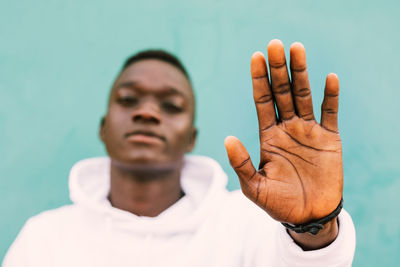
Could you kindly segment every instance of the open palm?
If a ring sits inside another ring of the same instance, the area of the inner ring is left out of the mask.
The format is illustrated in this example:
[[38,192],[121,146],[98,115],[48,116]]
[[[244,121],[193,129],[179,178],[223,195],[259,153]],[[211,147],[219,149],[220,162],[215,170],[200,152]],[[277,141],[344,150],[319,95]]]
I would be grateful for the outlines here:
[[253,83],[253,94],[259,121],[260,145],[260,159],[259,170],[255,169],[247,151],[238,139],[234,137],[228,137],[225,142],[230,162],[240,179],[242,190],[246,196],[267,212],[270,216],[279,221],[297,224],[321,218],[332,212],[337,206],[342,196],[343,180],[341,141],[338,131],[337,122],[339,84],[336,74],[328,74],[326,81],[325,92],[320,125],[314,119],[311,95],[306,65],[305,51],[303,45],[295,42],[291,47],[290,54],[291,81],[288,73],[283,45],[279,40],[272,40],[268,47],[268,60],[270,71],[269,76],[265,58],[263,54],[258,52],[253,55],[251,62],[251,71]]

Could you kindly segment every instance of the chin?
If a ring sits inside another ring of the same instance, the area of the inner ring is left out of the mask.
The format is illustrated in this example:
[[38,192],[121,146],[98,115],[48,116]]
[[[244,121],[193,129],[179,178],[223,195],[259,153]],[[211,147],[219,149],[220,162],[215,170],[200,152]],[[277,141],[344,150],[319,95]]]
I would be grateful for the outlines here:
[[159,155],[162,153],[157,153],[157,155],[152,154],[154,153],[142,154],[140,155],[136,153],[132,155],[127,155],[116,157],[109,156],[113,162],[117,164],[122,167],[129,169],[142,170],[159,170],[166,169],[164,170],[171,169],[175,169],[182,166],[183,159],[183,155],[179,158],[175,158]]

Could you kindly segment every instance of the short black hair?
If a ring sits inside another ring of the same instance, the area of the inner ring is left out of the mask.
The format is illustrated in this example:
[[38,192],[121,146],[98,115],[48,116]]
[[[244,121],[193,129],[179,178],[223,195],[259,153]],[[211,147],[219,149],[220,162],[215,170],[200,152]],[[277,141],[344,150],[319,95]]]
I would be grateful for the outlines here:
[[124,70],[131,65],[139,61],[149,59],[154,59],[162,61],[170,64],[179,69],[185,76],[189,81],[191,84],[189,75],[181,61],[174,55],[171,53],[164,50],[158,49],[151,49],[147,50],[144,50],[137,53],[127,59],[124,64],[122,68],[122,72]]

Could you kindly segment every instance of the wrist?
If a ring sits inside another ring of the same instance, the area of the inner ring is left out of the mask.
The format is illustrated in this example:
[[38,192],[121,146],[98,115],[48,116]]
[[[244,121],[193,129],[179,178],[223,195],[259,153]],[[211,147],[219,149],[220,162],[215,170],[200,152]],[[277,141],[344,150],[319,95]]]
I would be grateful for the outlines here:
[[339,226],[337,217],[336,217],[325,224],[323,229],[318,232],[318,234],[314,235],[310,233],[297,233],[292,230],[287,230],[289,234],[295,242],[297,244],[305,251],[310,250],[314,250],[323,248],[331,244],[336,238],[339,232]]
[[305,233],[307,232],[316,235],[323,229],[324,229],[324,225],[331,221],[338,216],[341,211],[343,207],[343,197],[337,207],[337,208],[328,215],[322,218],[315,220],[313,220],[303,224],[295,225],[289,223],[283,222],[282,223],[286,228],[293,231],[297,233]]

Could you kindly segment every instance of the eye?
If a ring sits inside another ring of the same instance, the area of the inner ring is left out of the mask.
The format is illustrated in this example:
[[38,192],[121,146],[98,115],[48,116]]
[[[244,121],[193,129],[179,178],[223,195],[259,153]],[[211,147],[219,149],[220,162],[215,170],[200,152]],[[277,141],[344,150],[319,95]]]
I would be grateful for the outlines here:
[[168,112],[169,113],[179,113],[183,111],[184,109],[181,107],[171,102],[163,102],[162,105],[162,109]]
[[136,97],[130,96],[121,96],[117,98],[117,103],[121,104],[120,105],[128,107],[136,105],[138,103],[138,99]]

